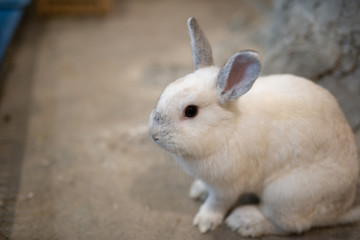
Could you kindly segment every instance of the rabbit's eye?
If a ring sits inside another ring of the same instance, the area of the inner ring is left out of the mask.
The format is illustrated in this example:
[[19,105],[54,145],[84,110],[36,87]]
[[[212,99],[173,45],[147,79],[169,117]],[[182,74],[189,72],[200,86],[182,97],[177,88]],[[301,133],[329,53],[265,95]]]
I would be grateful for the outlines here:
[[184,113],[185,117],[189,118],[193,118],[197,115],[198,111],[198,107],[194,105],[190,105],[186,107]]

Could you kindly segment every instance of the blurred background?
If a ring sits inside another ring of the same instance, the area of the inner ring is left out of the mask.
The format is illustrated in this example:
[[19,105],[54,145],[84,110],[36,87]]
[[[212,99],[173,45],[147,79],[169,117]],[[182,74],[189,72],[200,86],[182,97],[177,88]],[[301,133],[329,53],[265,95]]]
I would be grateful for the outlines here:
[[[274,73],[291,73],[306,77],[325,87],[336,96],[354,131],[360,150],[360,4],[358,0],[302,1],[268,0],[229,0],[225,1],[205,0],[153,0],[0,0],[0,239],[242,239],[224,226],[203,236],[191,224],[200,203],[188,199],[188,189],[192,181],[168,154],[150,141],[147,135],[147,122],[150,113],[165,86],[176,79],[192,71],[192,59],[186,22],[190,16],[196,17],[212,44],[215,62],[220,67],[234,52],[244,49],[252,49],[261,53],[263,65],[262,75]],[[360,224],[312,230],[294,238],[301,239],[360,239]],[[273,236],[263,239],[287,239]]]

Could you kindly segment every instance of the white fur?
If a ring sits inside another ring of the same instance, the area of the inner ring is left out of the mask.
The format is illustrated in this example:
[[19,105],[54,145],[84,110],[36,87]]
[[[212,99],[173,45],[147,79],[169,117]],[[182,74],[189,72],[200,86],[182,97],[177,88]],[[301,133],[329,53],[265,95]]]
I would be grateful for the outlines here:
[[258,237],[264,234],[272,233],[276,231],[280,234],[280,230],[275,229],[275,226],[265,218],[263,214],[259,209],[259,208],[255,206],[248,205],[246,206],[240,207],[234,210],[226,220],[227,225],[234,231],[236,231],[243,236],[248,237]]
[[[205,183],[208,193],[208,197],[193,221],[203,233],[213,229],[221,223],[226,213],[242,193],[249,192],[257,194],[261,200],[261,205],[257,209],[246,210],[246,217],[240,217],[236,214],[245,210],[235,210],[226,222],[230,227],[245,236],[260,236],[266,234],[280,234],[304,231],[314,226],[323,226],[360,220],[360,212],[351,213],[355,195],[358,176],[358,161],[354,136],[344,115],[334,97],[327,91],[308,80],[292,75],[274,75],[257,79],[250,91],[234,102],[220,104],[216,97],[216,78],[219,71],[218,67],[205,67],[174,82],[167,87],[150,117],[149,133],[159,145],[170,151],[185,170],[196,179],[200,179]],[[185,107],[192,104],[199,106],[199,113],[194,119],[184,118],[183,113]],[[161,115],[161,121],[154,121],[155,114]]]
[[193,183],[190,189],[189,194],[190,198],[192,198],[196,200],[203,200],[207,197],[207,193],[208,194],[206,185],[200,179],[196,179]]

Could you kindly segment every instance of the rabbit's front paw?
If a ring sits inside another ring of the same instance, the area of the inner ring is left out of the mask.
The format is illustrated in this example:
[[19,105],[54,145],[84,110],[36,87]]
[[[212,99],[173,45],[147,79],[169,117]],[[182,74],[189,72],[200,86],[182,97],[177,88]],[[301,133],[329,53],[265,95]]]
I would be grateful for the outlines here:
[[201,233],[205,233],[211,230],[215,229],[222,223],[224,215],[223,213],[208,209],[200,209],[200,210],[195,217],[193,223],[194,226],[198,226],[199,229]]

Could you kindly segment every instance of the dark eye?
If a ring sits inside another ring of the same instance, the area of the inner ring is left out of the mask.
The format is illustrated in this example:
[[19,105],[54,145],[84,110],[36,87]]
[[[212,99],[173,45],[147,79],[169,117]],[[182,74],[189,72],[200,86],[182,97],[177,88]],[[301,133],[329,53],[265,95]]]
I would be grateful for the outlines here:
[[194,105],[190,105],[186,107],[184,113],[185,117],[189,118],[193,118],[197,115],[198,111],[198,107]]

